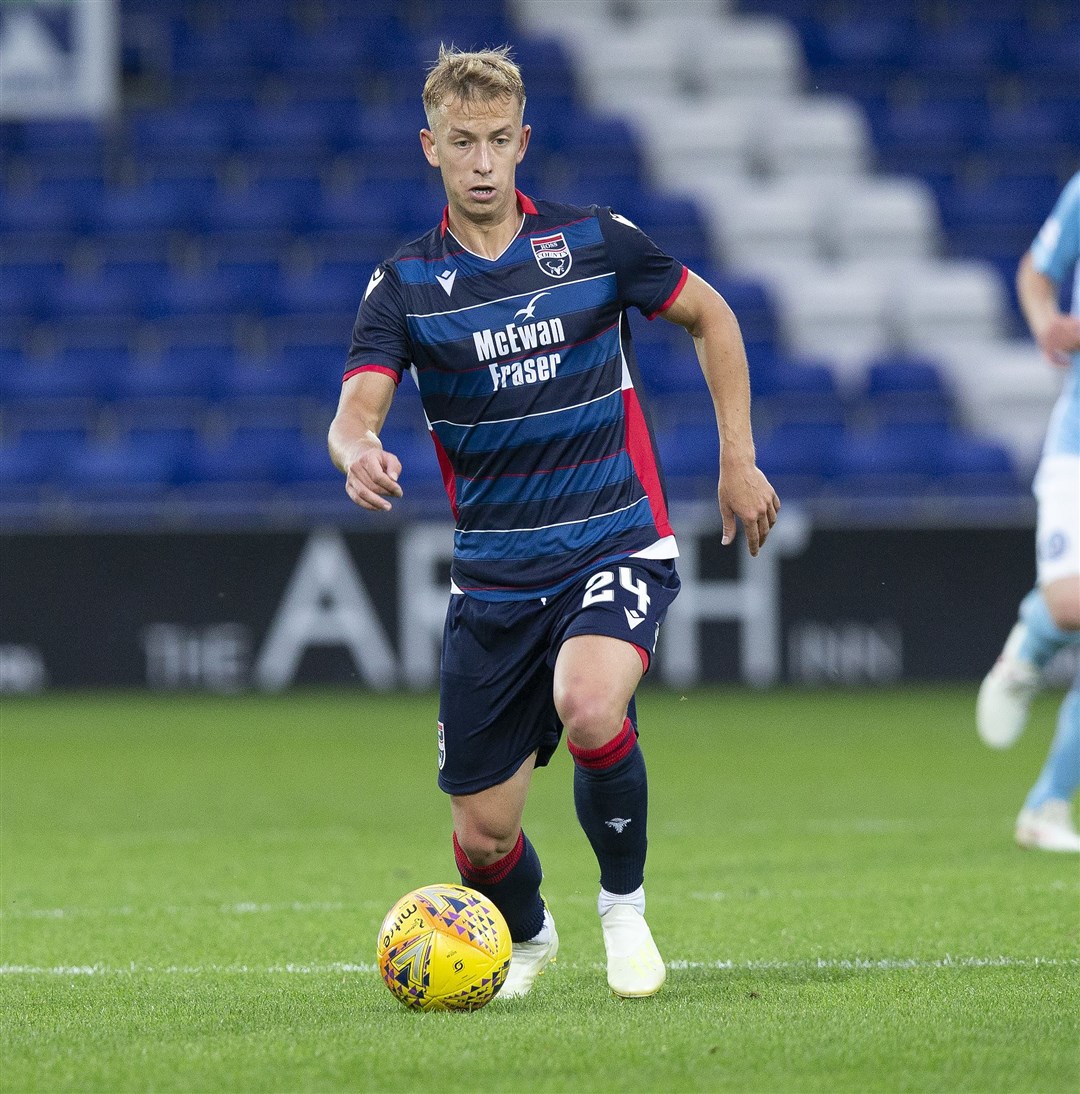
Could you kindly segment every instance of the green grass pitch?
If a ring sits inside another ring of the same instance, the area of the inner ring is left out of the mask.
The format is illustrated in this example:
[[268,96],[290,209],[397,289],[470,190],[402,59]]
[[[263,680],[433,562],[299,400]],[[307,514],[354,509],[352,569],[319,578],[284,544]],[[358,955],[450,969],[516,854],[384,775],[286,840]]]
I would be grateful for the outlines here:
[[1027,735],[1007,754],[984,749],[973,732],[974,687],[882,691],[643,691],[639,707],[651,785],[649,918],[671,971],[664,991],[652,1000],[618,1001],[607,992],[595,904],[597,868],[573,814],[570,760],[564,748],[536,778],[525,824],[546,865],[545,891],[563,939],[558,961],[527,998],[469,1014],[409,1013],[388,994],[373,968],[376,929],[393,900],[415,885],[455,879],[446,800],[435,787],[435,698],[306,691],[279,697],[92,695],[3,700],[1,711],[0,1089],[4,1091],[1069,1091],[1080,1089],[1080,865],[1076,857],[1022,852],[1011,843],[1012,820],[1046,753],[1059,695],[1040,697]]

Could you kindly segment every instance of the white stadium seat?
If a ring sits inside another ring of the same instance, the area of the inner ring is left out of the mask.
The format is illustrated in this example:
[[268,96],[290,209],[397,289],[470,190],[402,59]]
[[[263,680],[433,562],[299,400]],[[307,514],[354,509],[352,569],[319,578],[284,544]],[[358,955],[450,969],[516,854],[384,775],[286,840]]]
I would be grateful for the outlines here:
[[634,113],[635,123],[643,136],[644,151],[652,177],[661,185],[674,189],[685,189],[700,180],[707,183],[714,178],[736,175],[749,177],[752,153],[761,106],[760,102],[731,99],[693,101],[689,104],[683,99],[669,97],[642,103]]
[[766,175],[839,178],[863,174],[868,169],[870,139],[867,121],[861,109],[851,101],[837,96],[818,96],[779,103],[771,111],[759,137],[760,171]]
[[849,185],[831,190],[832,197],[828,209],[823,211],[823,247],[829,255],[839,260],[865,259],[885,262],[929,258],[940,251],[940,228],[937,204],[930,188],[923,181],[907,178],[854,178]]
[[644,97],[670,97],[684,87],[685,50],[680,36],[675,34],[656,36],[651,26],[638,23],[627,26],[618,24],[604,32],[605,48],[597,49],[589,40],[575,36],[564,38],[564,43],[574,56],[585,92],[593,104],[608,109],[625,109],[627,104]]
[[1008,446],[1022,471],[1031,475],[1038,460],[1052,407],[1061,389],[1064,374],[1052,366],[1030,340],[966,339],[927,340],[922,347],[940,362],[959,398],[959,405],[966,424],[974,430],[996,437]]
[[1005,338],[1007,326],[1007,301],[1004,284],[997,269],[988,263],[972,260],[945,260],[937,259],[912,268],[908,276],[898,277],[895,284],[897,322],[901,339],[910,346],[918,347],[928,342],[955,340],[982,341]]
[[873,277],[867,270],[851,265],[811,261],[795,262],[781,259],[751,264],[751,271],[769,280],[779,305],[778,314],[783,339],[787,348],[795,354],[830,359],[843,382],[853,385],[862,380],[866,361],[889,347],[892,337],[889,319],[890,284],[887,276]]
[[720,258],[731,267],[750,266],[760,262],[809,261],[820,259],[817,228],[819,199],[816,189],[765,182],[751,185],[718,197],[705,209],[720,251]]
[[695,78],[706,95],[784,97],[798,94],[804,82],[803,54],[801,44],[791,24],[782,19],[763,16],[724,19],[716,22],[708,34],[701,36],[694,44],[692,53]]

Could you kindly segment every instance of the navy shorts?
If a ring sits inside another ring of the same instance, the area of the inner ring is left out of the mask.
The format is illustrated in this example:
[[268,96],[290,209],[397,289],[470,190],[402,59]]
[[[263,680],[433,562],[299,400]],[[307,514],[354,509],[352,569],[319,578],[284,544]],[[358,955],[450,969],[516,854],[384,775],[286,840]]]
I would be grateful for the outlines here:
[[452,795],[471,794],[506,781],[535,750],[537,767],[547,764],[558,745],[563,730],[553,700],[554,665],[563,640],[576,635],[607,635],[635,644],[652,659],[662,618],[681,587],[674,561],[628,558],[598,569],[547,600],[489,602],[461,594],[451,596],[444,629],[440,682],[440,707],[438,731],[439,788]]

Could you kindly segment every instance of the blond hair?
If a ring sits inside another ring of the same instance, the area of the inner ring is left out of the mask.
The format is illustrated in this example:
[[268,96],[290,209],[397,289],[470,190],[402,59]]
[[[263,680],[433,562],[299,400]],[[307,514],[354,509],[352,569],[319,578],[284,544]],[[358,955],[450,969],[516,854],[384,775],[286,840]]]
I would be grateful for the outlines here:
[[447,102],[471,103],[510,99],[517,104],[519,117],[524,114],[525,90],[519,68],[511,58],[511,51],[508,45],[479,51],[467,52],[441,43],[438,58],[429,71],[424,86],[422,96],[426,116],[430,126],[439,109]]

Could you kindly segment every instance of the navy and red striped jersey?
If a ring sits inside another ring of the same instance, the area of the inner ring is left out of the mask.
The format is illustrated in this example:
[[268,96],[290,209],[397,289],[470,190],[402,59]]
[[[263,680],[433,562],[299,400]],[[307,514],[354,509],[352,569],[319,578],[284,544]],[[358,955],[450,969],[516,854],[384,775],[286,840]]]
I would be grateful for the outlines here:
[[551,595],[588,570],[637,553],[671,558],[676,552],[654,442],[639,395],[640,385],[626,313],[632,305],[651,318],[671,304],[684,285],[688,272],[632,224],[607,208],[535,202],[518,193],[523,225],[501,256],[490,260],[465,250],[448,229],[446,211],[440,226],[401,249],[373,273],[358,313],[344,379],[373,368],[399,380],[407,369],[417,384],[456,522],[452,580],[461,591],[488,600],[524,599]]

